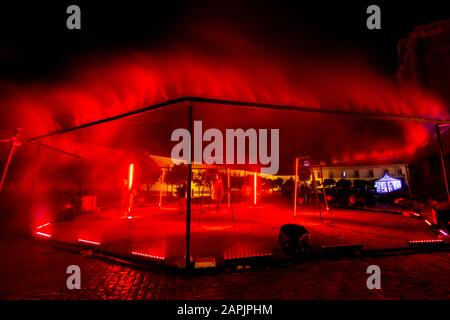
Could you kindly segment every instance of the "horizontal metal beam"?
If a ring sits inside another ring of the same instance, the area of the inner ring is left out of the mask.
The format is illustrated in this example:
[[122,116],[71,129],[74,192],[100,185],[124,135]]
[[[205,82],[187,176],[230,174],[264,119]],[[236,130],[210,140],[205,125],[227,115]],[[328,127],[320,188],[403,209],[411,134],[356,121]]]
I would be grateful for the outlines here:
[[319,107],[275,104],[242,101],[236,100],[231,100],[197,97],[187,97],[185,98],[192,102],[203,103],[211,103],[221,105],[236,106],[266,109],[290,111],[316,113],[322,113],[338,115],[355,116],[366,118],[374,118],[390,120],[399,120],[408,121],[423,122],[435,124],[450,124],[450,119],[439,119],[406,115],[392,114],[369,112],[349,111]]
[[288,111],[298,112],[321,113],[327,114],[349,116],[354,116],[366,118],[420,122],[441,125],[450,125],[450,119],[439,119],[424,117],[381,113],[369,112],[349,111],[326,108],[320,108],[309,106],[304,106],[264,103],[235,100],[189,96],[185,96],[179,98],[170,100],[143,108],[138,109],[114,116],[109,117],[73,127],[58,130],[28,139],[28,141],[33,141],[85,128],[104,123],[120,119],[163,108],[172,105],[185,102],[196,103],[208,103],[226,106],[235,106],[262,109]]
[[186,101],[186,98],[182,97],[176,99],[170,100],[143,108],[138,109],[121,114],[105,118],[91,122],[68,128],[58,130],[31,138],[28,139],[28,143],[29,142],[41,139],[52,136],[74,131],[81,129],[108,122],[116,120],[123,118],[130,117],[142,113],[155,110],[172,105]]

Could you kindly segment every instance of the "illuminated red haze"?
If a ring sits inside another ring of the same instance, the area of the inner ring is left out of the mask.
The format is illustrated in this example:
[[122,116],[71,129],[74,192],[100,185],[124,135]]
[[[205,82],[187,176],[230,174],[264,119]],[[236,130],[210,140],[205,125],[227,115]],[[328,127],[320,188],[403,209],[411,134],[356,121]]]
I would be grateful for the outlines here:
[[[287,52],[277,53],[254,45],[242,38],[222,35],[219,40],[211,40],[212,36],[205,36],[201,47],[181,43],[149,52],[125,52],[113,56],[97,53],[71,61],[63,80],[24,86],[4,85],[3,117],[11,127],[22,127],[27,136],[34,136],[56,129],[83,123],[147,106],[159,102],[183,96],[196,96],[295,105],[308,107],[420,116],[443,119],[448,117],[448,113],[440,102],[417,88],[400,86],[373,70],[364,60],[357,57],[330,54],[328,59],[316,59]],[[394,144],[387,140],[377,142],[366,149],[349,150],[335,157],[340,160],[361,160],[373,158],[388,158],[400,153],[410,153],[427,139],[427,131],[423,124],[400,122],[400,128],[402,145]],[[337,129],[343,133],[355,130],[341,123]],[[371,134],[377,135],[375,127]]]

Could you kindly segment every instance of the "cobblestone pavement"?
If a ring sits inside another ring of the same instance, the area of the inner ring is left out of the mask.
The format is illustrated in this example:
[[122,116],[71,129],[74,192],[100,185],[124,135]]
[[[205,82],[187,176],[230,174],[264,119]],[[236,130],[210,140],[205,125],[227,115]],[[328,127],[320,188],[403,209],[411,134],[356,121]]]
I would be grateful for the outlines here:
[[[353,258],[323,261],[312,261],[290,266],[258,268],[251,270],[218,273],[188,277],[157,271],[152,271],[116,264],[99,259],[68,252],[29,240],[0,241],[0,251],[2,259],[0,270],[0,299],[7,299],[450,299],[450,252],[430,253],[364,258]],[[373,264],[379,265],[382,272],[382,290],[368,290],[366,286],[366,267]],[[82,290],[67,290],[66,285],[66,267],[72,264],[80,265],[82,281]]]

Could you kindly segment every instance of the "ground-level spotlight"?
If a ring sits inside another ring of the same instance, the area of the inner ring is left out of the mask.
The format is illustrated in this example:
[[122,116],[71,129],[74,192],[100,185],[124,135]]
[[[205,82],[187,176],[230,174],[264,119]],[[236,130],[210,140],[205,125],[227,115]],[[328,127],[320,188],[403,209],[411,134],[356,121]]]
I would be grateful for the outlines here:
[[214,268],[217,266],[216,259],[212,257],[206,257],[204,258],[199,258],[195,260],[194,264],[194,268],[197,269],[210,268]]
[[282,251],[288,255],[294,257],[302,256],[309,251],[309,244],[310,232],[303,226],[295,224],[285,224],[279,229],[278,243]]

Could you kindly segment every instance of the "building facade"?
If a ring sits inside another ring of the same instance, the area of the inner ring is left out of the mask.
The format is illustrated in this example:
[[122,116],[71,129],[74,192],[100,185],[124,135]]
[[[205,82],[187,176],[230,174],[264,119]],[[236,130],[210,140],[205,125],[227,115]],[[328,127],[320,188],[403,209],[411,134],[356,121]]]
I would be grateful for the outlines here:
[[381,179],[385,173],[394,178],[407,179],[407,166],[404,164],[389,164],[391,165],[379,166],[362,165],[356,166],[333,166],[313,167],[314,176],[319,180],[326,179],[332,179],[336,181],[342,179],[346,179],[351,181],[358,180],[374,180]]
[[[437,95],[445,103],[450,107],[450,20],[446,20],[415,27],[405,38],[400,40],[398,44],[399,64],[397,76],[401,83],[417,85]],[[412,192],[417,198],[423,200],[429,199],[440,200],[446,199],[446,191],[437,141],[431,141],[418,150],[409,167]],[[450,132],[446,126],[441,129],[446,157],[448,165],[450,158]]]

